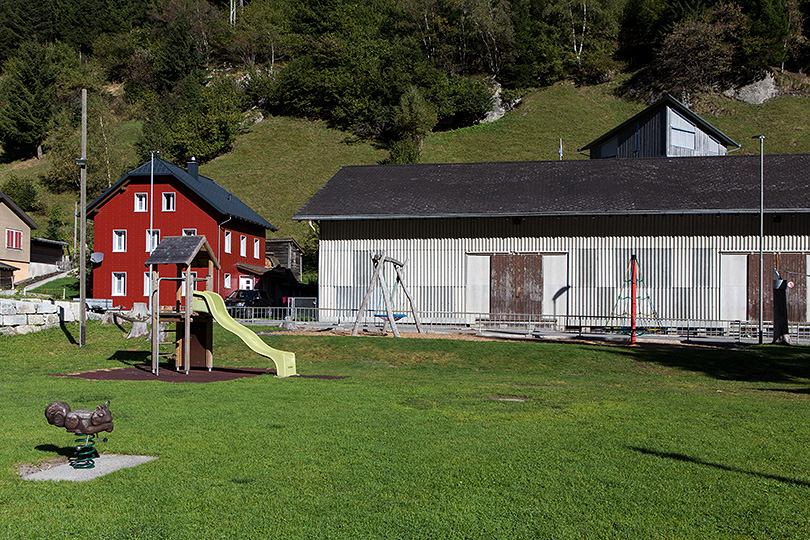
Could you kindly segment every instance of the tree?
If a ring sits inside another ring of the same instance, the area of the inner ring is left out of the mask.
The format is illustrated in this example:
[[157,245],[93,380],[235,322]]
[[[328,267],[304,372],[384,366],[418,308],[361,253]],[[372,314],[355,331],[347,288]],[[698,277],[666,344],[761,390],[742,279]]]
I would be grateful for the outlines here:
[[27,212],[36,211],[39,207],[39,200],[37,190],[34,184],[33,180],[20,177],[11,174],[2,185],[2,191],[23,210]]
[[417,163],[423,142],[426,136],[437,123],[437,116],[434,109],[423,97],[417,88],[411,86],[402,96],[398,106],[395,110],[393,118],[395,137],[389,144],[389,163]]
[[35,155],[39,159],[43,159],[42,144],[48,134],[56,89],[56,76],[45,46],[34,42],[26,42],[20,46],[16,54],[3,65],[4,76],[0,85],[0,137],[6,153],[23,156]]
[[665,38],[656,56],[656,72],[662,89],[674,94],[679,94],[683,100],[693,91],[710,91],[726,79],[732,66],[733,48],[725,38],[720,27],[705,21],[688,20],[675,26],[674,30]]

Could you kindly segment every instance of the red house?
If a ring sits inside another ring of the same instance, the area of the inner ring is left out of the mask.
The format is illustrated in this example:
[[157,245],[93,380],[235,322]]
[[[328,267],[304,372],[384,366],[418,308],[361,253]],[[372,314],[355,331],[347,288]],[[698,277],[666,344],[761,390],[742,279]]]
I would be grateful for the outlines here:
[[[221,270],[215,270],[214,290],[225,298],[232,290],[252,288],[265,267],[265,231],[277,229],[244,203],[212,180],[199,174],[197,162],[189,161],[187,170],[155,157],[153,169],[151,160],[132,171],[87,206],[87,216],[94,222],[93,297],[112,300],[113,305],[128,309],[136,302],[148,302],[150,283],[148,269],[144,264],[153,248],[166,236],[204,235],[220,262]],[[174,304],[175,284],[165,282],[161,287],[161,305]],[[207,278],[208,267],[196,269],[198,278]]]

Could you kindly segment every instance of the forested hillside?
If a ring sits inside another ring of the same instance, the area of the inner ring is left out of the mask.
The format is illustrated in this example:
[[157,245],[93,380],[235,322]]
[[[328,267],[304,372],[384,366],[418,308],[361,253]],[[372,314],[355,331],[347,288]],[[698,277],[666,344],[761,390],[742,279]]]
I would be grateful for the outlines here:
[[[719,96],[719,91],[755,80],[769,69],[800,72],[810,65],[807,18],[810,0],[362,0],[85,0],[29,2],[5,0],[0,7],[0,186],[42,223],[38,235],[65,239],[70,235],[72,203],[79,184],[77,167],[80,88],[89,89],[89,197],[93,197],[157,149],[164,158],[181,163],[193,155],[203,163],[202,172],[217,179],[281,228],[279,235],[305,236],[307,228],[291,225],[288,218],[341,164],[358,163],[554,158],[561,138],[568,158],[575,157],[574,149],[643,107],[644,102],[666,91],[701,107],[721,129],[735,128],[734,115],[751,111]],[[494,125],[477,125],[492,105],[493,90],[499,85],[507,108],[522,98],[520,107]],[[806,150],[804,133],[797,134],[791,124],[782,151]],[[777,117],[773,128],[784,130]]]

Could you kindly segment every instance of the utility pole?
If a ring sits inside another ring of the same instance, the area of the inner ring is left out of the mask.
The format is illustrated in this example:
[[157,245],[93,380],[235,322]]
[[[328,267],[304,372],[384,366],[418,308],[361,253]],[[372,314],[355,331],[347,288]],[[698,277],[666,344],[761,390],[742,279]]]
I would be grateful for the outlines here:
[[79,346],[83,347],[86,342],[86,301],[87,297],[86,284],[86,176],[87,154],[87,90],[82,88],[81,97],[82,106],[81,127],[81,157],[75,161],[80,167],[80,215],[79,224],[80,228],[79,251],[80,266],[79,273],[80,299],[79,313],[80,325]]

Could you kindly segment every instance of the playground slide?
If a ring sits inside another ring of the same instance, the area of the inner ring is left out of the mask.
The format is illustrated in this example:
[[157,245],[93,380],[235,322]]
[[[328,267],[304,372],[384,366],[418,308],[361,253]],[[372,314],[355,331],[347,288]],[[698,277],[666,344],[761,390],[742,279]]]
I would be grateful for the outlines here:
[[222,297],[215,292],[203,291],[194,291],[193,309],[198,312],[210,313],[222,327],[240,337],[247,346],[257,353],[272,359],[275,363],[278,377],[296,376],[295,353],[277,350],[269,346],[257,335],[252,331],[234,320],[228,313]]

